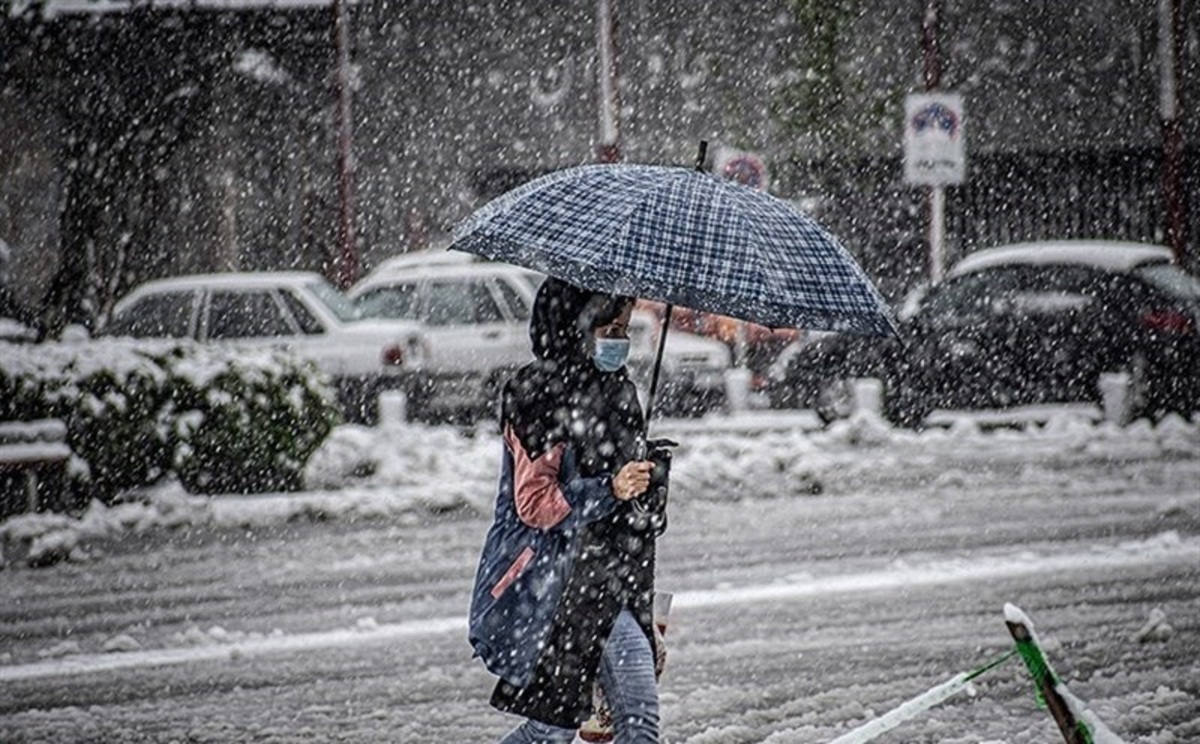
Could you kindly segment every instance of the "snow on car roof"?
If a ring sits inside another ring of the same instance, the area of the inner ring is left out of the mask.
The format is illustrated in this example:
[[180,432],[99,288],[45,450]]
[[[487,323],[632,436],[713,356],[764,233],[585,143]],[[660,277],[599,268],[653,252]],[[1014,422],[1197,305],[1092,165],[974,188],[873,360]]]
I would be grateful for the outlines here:
[[508,263],[486,261],[415,263],[411,265],[397,266],[382,264],[352,287],[347,293],[352,297],[367,288],[381,285],[431,279],[440,279],[450,277],[470,277],[503,275],[515,273],[537,278],[541,276],[538,272]]
[[982,250],[968,255],[957,263],[948,271],[947,276],[952,277],[1002,265],[1015,265],[1083,264],[1108,271],[1127,271],[1139,265],[1150,263],[1170,263],[1173,259],[1173,253],[1166,247],[1141,243],[1097,240],[1066,240],[1020,243]]
[[477,256],[466,252],[448,250],[444,247],[398,254],[379,263],[374,269],[372,273],[386,272],[419,266],[442,265],[459,265],[468,264],[479,260]]
[[294,286],[306,284],[315,281],[327,281],[323,276],[315,272],[289,271],[237,272],[183,275],[148,281],[133,291],[154,290],[184,289],[202,287],[217,287],[230,288]]

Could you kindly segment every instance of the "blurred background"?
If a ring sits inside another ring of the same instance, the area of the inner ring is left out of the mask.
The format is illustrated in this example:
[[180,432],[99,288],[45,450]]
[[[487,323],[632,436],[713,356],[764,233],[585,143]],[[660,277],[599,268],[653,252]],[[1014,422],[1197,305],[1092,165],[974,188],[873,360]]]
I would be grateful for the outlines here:
[[1085,4],[1038,2],[804,0],[720,1],[569,0],[552,6],[518,0],[403,2],[395,0],[11,0],[0,20],[0,231],[7,303],[36,316],[52,330],[68,322],[96,328],[122,294],[147,279],[190,272],[297,268],[321,271],[343,287],[387,257],[436,244],[456,222],[492,196],[545,171],[603,159],[690,165],[700,139],[716,144],[709,166],[804,206],[839,236],[889,298],[896,300],[928,274],[927,189],[903,181],[904,96],[915,91],[952,90],[964,97],[967,160],[965,180],[945,191],[945,259],[950,262],[980,247],[1027,239],[1098,237],[1170,244],[1185,265],[1193,265],[1200,202],[1196,103],[1200,98],[1200,12],[1187,0],[1099,0]]

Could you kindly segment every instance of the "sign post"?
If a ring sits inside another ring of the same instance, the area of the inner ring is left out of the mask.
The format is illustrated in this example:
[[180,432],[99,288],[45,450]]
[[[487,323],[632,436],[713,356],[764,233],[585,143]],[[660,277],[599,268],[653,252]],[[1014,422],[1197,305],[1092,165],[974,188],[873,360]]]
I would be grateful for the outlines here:
[[930,245],[930,279],[937,283],[943,277],[945,249],[945,186],[961,184],[965,177],[965,157],[962,96],[954,93],[923,93],[908,95],[905,106],[904,152],[904,176],[907,183],[931,187],[929,239]]

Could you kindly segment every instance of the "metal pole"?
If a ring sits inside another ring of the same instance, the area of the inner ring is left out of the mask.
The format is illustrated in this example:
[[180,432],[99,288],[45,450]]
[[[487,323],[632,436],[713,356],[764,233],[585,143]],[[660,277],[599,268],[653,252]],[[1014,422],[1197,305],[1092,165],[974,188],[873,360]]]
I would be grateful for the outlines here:
[[930,221],[929,230],[930,252],[930,276],[931,282],[936,283],[940,282],[944,275],[945,255],[945,191],[943,185],[935,185],[930,187],[929,196]]
[[[926,212],[928,221],[929,265],[929,275],[932,283],[938,283],[943,276],[944,266],[944,188],[938,185],[928,187],[926,191]],[[924,87],[927,92],[936,90],[940,87],[941,69],[939,42],[940,23],[942,0],[927,0],[922,25],[922,43],[924,62]]]
[[617,87],[617,61],[615,31],[610,0],[597,0],[597,34],[600,130],[600,139],[597,149],[598,161],[604,163],[620,162],[621,157],[619,115],[619,97]]
[[351,87],[350,77],[349,18],[345,0],[334,0],[334,38],[337,56],[337,66],[335,78],[339,213],[337,238],[339,251],[339,257],[336,275],[338,285],[344,290],[356,281],[359,270],[354,223],[354,165],[352,149]]
[[1179,89],[1182,11],[1180,0],[1159,0],[1160,111],[1162,123],[1164,220],[1164,241],[1174,252],[1177,262],[1182,266],[1192,268],[1185,246],[1186,203],[1183,180],[1184,158],[1183,128],[1180,113]]

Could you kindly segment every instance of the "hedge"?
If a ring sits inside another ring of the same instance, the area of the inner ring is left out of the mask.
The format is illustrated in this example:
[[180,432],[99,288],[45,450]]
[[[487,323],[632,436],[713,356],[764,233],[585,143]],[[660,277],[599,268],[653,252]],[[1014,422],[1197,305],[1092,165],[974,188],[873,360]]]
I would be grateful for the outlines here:
[[205,346],[185,342],[159,343],[93,340],[32,345],[0,343],[0,420],[62,419],[67,427],[67,440],[76,455],[69,477],[70,505],[81,508],[94,498],[110,505],[124,492],[173,474],[194,493],[248,492],[297,489],[305,462],[339,420],[337,404],[328,382],[312,367],[281,352]]

